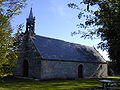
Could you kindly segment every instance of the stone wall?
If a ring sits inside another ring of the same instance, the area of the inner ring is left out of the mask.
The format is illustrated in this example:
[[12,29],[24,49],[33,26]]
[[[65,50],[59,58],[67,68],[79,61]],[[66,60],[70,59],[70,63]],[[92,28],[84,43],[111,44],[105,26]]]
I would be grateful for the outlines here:
[[42,60],[41,63],[41,79],[57,79],[55,78],[60,79],[77,79],[78,77],[78,67],[79,65],[83,65],[83,78],[93,78],[106,77],[107,75],[107,64],[91,63],[86,63],[74,62],[58,61],[54,61],[50,60],[52,61],[46,60]]
[[[83,65],[83,78],[97,78],[106,77],[107,75],[107,64],[90,63],[85,63],[73,62],[59,61],[43,60],[37,59],[33,59],[31,56],[28,61],[29,63],[29,76],[27,76],[31,78],[46,79],[78,79],[78,67],[79,65]],[[23,69],[22,64],[23,66],[23,60],[19,60],[19,63],[16,64],[18,64],[17,67],[19,67],[15,73],[15,76],[23,76]]]
[[24,44],[24,40],[23,42],[19,48],[19,52],[20,52],[18,60],[16,62],[16,68],[14,70],[14,76],[18,76],[22,77],[23,75],[23,64],[24,60],[27,60],[28,64],[28,70],[29,68],[28,73],[28,77],[33,78],[39,78],[40,80],[41,76],[41,60],[40,62],[41,57],[34,45],[30,39],[29,40],[29,41],[25,43]]

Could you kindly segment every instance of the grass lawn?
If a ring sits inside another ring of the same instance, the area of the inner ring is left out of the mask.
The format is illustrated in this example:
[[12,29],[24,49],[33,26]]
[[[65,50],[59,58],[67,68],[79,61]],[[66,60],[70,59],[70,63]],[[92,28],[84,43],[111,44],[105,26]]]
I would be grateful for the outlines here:
[[[101,82],[100,84],[99,79],[88,79],[72,80],[52,80],[42,81],[28,80],[22,79],[10,78],[6,78],[5,80],[0,82],[0,90],[93,90],[91,89],[96,87],[94,86],[101,85]],[[120,77],[109,77],[107,78],[103,78],[106,79],[115,80],[119,80],[120,78]]]

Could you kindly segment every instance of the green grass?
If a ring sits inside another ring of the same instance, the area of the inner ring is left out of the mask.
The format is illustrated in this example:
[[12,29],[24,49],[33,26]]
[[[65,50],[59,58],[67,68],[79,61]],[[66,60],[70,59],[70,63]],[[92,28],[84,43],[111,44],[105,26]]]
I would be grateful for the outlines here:
[[[0,90],[91,90],[91,89],[96,87],[94,86],[101,85],[101,82],[100,84],[99,79],[88,79],[72,80],[50,80],[42,81],[28,80],[20,79],[12,78],[10,79],[9,78],[5,79],[6,80],[0,82]],[[119,80],[120,78],[120,77],[109,77],[107,78],[103,78],[106,79],[115,80]]]

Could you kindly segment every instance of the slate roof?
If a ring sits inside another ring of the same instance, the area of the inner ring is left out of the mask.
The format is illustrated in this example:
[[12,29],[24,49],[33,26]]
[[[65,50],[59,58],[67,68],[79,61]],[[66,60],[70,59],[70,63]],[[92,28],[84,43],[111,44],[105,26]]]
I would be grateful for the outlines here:
[[91,47],[79,44],[72,43],[56,39],[45,37],[36,35],[34,39],[33,37],[32,40],[34,44],[39,51],[42,57],[42,59],[58,60],[73,61],[89,62],[106,62],[104,58],[100,55],[98,51],[96,51],[94,47]]

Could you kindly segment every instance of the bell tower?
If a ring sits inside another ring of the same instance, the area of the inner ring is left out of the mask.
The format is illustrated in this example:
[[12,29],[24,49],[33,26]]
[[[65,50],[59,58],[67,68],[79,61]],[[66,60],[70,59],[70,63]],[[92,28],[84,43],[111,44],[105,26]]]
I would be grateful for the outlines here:
[[29,17],[25,20],[27,21],[26,24],[26,29],[25,34],[29,34],[31,36],[35,36],[35,17],[33,17],[33,14],[32,9],[31,7]]

